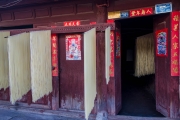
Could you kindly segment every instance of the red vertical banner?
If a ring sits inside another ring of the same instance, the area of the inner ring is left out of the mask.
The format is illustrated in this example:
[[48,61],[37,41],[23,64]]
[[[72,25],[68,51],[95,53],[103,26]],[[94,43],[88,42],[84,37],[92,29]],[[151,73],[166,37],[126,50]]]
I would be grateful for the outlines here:
[[54,69],[52,71],[52,76],[58,76],[58,47],[57,42],[58,38],[57,34],[52,34],[51,37],[51,45],[52,55],[51,53],[52,57],[52,65]]
[[179,76],[179,12],[175,12],[177,11],[171,13],[171,76]]
[[111,60],[110,71],[109,69],[110,73],[110,77],[114,77],[114,31],[111,31],[110,36],[110,42],[111,48],[110,55],[111,57],[110,62]]

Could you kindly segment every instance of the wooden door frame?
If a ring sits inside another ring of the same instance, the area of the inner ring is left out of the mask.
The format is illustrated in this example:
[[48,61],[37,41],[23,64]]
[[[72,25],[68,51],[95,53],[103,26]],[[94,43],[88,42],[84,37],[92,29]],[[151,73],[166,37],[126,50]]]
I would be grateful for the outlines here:
[[[93,28],[96,28],[96,31],[99,32],[106,31],[104,30],[108,27],[111,27],[111,30],[115,30],[115,24],[113,23],[99,23],[101,24],[91,25],[85,25],[79,26],[73,27],[75,26],[63,27],[54,27],[56,28],[48,27],[34,28],[30,29],[26,29],[8,30],[1,30],[4,31],[10,31],[11,36],[12,35],[19,34],[25,32],[35,31],[46,30],[51,30],[51,33],[63,34],[68,33],[83,33]],[[24,107],[37,108],[50,109],[55,110],[59,110],[59,102],[60,104],[59,94],[60,86],[56,86],[59,85],[59,75],[58,77],[54,77],[52,78],[53,84],[53,90],[51,94],[50,93],[51,99],[48,100],[49,105],[43,105],[35,104],[31,103],[31,105],[29,105],[26,103],[17,103],[19,104],[13,106],[17,106]],[[4,105],[9,106],[12,104],[8,101],[1,101],[0,99],[1,104],[0,105]],[[58,59],[60,57],[59,53],[58,55]]]
[[[156,78],[156,73],[155,73],[155,94],[157,93],[157,89],[156,88],[157,88],[157,82],[156,82],[157,81],[157,78]],[[154,47],[154,61],[155,61],[155,66],[156,66],[156,46]],[[168,40],[168,52],[170,50],[170,45]],[[116,25],[118,25],[118,29],[121,29],[121,28],[119,28],[121,23],[122,22],[118,23]],[[155,16],[155,14],[151,16],[154,16],[155,17],[159,16],[160,17],[162,14],[160,14]],[[148,17],[148,16],[139,16],[142,17],[143,20],[143,17]],[[155,32],[153,27],[153,36]],[[156,106],[156,111],[159,111],[157,110],[157,104],[155,105]],[[125,18],[125,19],[132,19],[132,18]],[[121,46],[122,46],[122,40],[121,40]],[[122,77],[121,77],[121,83],[122,83]],[[168,87],[168,92],[169,92],[169,87]],[[166,13],[170,15],[170,13]],[[122,95],[122,91],[121,91],[121,95]],[[121,32],[120,32],[120,35],[121,35]],[[122,87],[122,84],[121,84],[121,87]],[[122,99],[122,96],[121,96],[121,99]],[[157,98],[157,96],[154,97]],[[169,104],[169,107],[170,107],[170,104]],[[155,45],[157,45],[154,43]],[[154,39],[155,42],[155,39]],[[167,39],[170,40],[170,39]],[[122,49],[121,52],[122,52]],[[167,113],[170,114],[170,113]],[[169,80],[168,81],[169,82]],[[134,17],[133,17],[134,18]],[[154,23],[153,24],[154,24]],[[169,23],[170,24],[170,23]],[[117,27],[117,26],[116,26]],[[115,47],[116,47],[116,46]],[[122,72],[122,71],[121,71]],[[121,73],[122,74],[122,73]],[[169,98],[170,99],[170,98]],[[168,111],[169,112],[169,111]]]

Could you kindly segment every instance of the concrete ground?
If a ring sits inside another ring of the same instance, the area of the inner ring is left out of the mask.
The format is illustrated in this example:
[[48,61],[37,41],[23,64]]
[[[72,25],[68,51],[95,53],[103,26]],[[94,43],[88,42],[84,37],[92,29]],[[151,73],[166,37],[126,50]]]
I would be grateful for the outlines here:
[[[51,115],[38,114],[25,112],[21,112],[14,110],[8,110],[0,109],[0,120],[86,120],[82,118],[81,119],[75,118],[65,117],[61,116]],[[175,120],[173,119],[166,118],[150,117],[141,117],[125,116],[109,116],[109,119],[107,120]],[[92,118],[90,119],[88,120],[95,120]]]
[[56,116],[50,115],[52,116],[48,115],[36,114],[32,113],[20,112],[13,110],[4,110],[0,109],[0,120],[84,120],[82,119],[70,118],[64,117]]

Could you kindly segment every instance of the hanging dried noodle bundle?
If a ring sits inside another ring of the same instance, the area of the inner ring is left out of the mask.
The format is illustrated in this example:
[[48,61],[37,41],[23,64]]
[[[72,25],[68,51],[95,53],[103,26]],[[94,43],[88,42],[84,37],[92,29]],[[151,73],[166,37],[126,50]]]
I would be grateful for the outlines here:
[[0,90],[3,89],[5,90],[6,89],[9,87],[9,75],[8,60],[9,62],[8,58],[7,43],[7,38],[4,37],[8,37],[10,34],[10,32],[8,31],[6,32],[0,32]]
[[154,54],[154,39],[153,34],[146,34],[148,35],[141,36],[137,38],[136,43],[136,52],[135,69],[135,76],[139,77],[147,75],[153,74],[155,73],[155,69]]
[[47,30],[49,31],[38,31],[30,32],[30,42],[31,58],[31,62],[30,60],[31,66],[31,82],[32,96],[33,102],[35,102],[39,99],[43,97],[44,95],[48,95],[51,91],[52,93],[52,80],[51,61],[51,31]]
[[10,100],[13,105],[17,100],[19,100],[29,91],[31,87],[30,74],[30,37],[29,33],[23,33],[21,34],[20,34],[8,37],[8,47],[9,65],[9,74],[10,92]]
[[[85,110],[85,116],[86,120],[88,120],[88,118],[94,106],[94,99],[95,101],[97,91],[96,90],[96,29],[94,28],[84,33],[84,90],[85,104],[84,102]],[[92,49],[89,49],[90,48]]]

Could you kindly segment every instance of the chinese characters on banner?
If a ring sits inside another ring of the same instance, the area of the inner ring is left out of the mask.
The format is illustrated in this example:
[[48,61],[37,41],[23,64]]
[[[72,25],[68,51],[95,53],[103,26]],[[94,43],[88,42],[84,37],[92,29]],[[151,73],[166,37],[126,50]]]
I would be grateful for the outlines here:
[[67,35],[66,38],[66,60],[81,60],[81,35]]
[[57,47],[58,49],[57,44],[57,40],[58,38],[56,34],[52,34],[51,37],[51,43],[52,57],[52,65],[54,68],[52,71],[52,76],[58,76],[58,51]]
[[168,29],[166,28],[161,30],[156,31],[156,55],[159,56],[164,57],[162,56],[167,56],[167,33]]
[[171,15],[171,76],[179,76],[179,12],[172,12]]
[[110,68],[109,72],[110,70],[110,77],[114,77],[114,54],[115,56],[114,52],[116,52],[116,58],[120,58],[120,36],[119,32],[116,32],[116,50],[114,48],[114,43],[115,35],[114,37],[115,33],[114,31],[111,31],[110,36],[111,43],[110,41],[111,45],[111,54],[110,52],[111,56],[110,54],[111,58],[111,64],[109,70]]
[[132,17],[141,16],[155,14],[153,12],[153,8],[144,8],[140,9],[130,10],[130,17]]
[[110,51],[111,60],[110,58],[111,64],[109,69],[110,75],[110,77],[114,77],[114,31],[111,31],[110,35],[110,39],[111,43],[110,41],[111,47],[111,53]]
[[121,51],[120,50],[120,36],[119,32],[116,32],[116,58],[120,58]]
[[79,26],[80,25],[80,21],[70,21],[68,22],[64,22],[64,26]]

